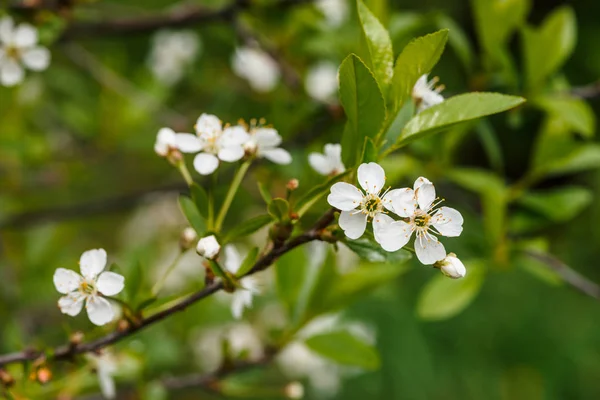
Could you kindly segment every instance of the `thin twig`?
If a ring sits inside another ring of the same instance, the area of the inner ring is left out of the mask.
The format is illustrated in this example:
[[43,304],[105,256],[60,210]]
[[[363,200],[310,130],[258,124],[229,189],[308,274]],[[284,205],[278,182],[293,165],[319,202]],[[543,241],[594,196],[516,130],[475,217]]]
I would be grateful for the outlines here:
[[597,284],[591,281],[574,270],[557,258],[549,254],[528,250],[524,250],[524,254],[531,258],[536,260],[544,264],[551,270],[558,274],[563,280],[577,290],[593,298],[600,300],[600,285]]
[[590,99],[600,97],[600,80],[584,86],[575,87],[570,90],[570,94],[577,97],[584,99]]
[[[32,361],[45,354],[51,360],[65,360],[70,359],[76,355],[96,351],[122,340],[147,327],[165,319],[178,312],[186,310],[190,306],[220,290],[224,287],[222,282],[215,282],[206,286],[202,289],[192,294],[173,306],[142,319],[135,325],[130,325],[127,329],[114,331],[93,341],[76,345],[67,344],[45,351],[28,350],[0,356],[0,366],[16,362]],[[267,268],[282,255],[301,245],[321,238],[321,231],[333,221],[334,215],[333,209],[325,213],[310,230],[298,236],[279,246],[275,246],[255,263],[247,275],[254,274]]]

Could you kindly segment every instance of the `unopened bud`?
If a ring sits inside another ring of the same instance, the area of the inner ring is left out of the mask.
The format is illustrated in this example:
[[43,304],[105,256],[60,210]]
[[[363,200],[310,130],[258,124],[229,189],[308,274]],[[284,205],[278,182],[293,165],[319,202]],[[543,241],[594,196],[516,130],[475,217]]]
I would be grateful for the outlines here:
[[453,279],[458,279],[464,277],[466,274],[466,269],[463,263],[458,259],[454,253],[449,253],[444,259],[439,261],[434,264],[434,267],[439,268],[442,273],[447,276]]
[[199,255],[208,259],[214,259],[218,254],[220,250],[220,245],[214,235],[210,235],[212,236],[205,237],[199,240],[196,249]]
[[286,187],[289,191],[293,191],[297,189],[299,186],[299,181],[296,179],[293,179],[289,180],[286,186]]
[[74,346],[76,346],[82,343],[84,338],[84,334],[80,331],[77,331],[72,334],[69,339],[70,343]]
[[186,227],[182,232],[180,236],[180,246],[182,250],[187,250],[193,247],[196,242],[198,238],[196,231],[192,228],[190,227]]
[[42,367],[37,370],[36,378],[39,383],[44,384],[48,383],[52,378],[52,373],[48,367]]
[[123,332],[127,331],[130,327],[130,322],[125,319],[120,319],[117,324],[117,329],[119,332]]
[[304,387],[302,383],[296,381],[288,384],[284,389],[285,396],[290,399],[302,399],[304,396]]
[[5,387],[9,387],[15,384],[15,380],[6,370],[2,369],[0,369],[0,383],[2,383]]

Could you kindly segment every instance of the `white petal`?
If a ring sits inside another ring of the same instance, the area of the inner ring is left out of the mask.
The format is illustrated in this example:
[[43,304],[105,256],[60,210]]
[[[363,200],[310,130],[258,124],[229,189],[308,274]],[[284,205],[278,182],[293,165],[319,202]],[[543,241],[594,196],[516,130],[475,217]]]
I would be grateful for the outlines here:
[[254,132],[254,138],[258,144],[259,148],[276,147],[280,145],[282,141],[281,137],[275,129],[271,128],[257,128]]
[[77,292],[72,292],[71,294],[61,297],[58,302],[58,305],[62,313],[67,315],[74,316],[78,315],[81,311],[85,298],[81,293]]
[[205,134],[212,135],[220,133],[222,129],[222,123],[219,118],[214,115],[208,114],[203,113],[198,119],[195,127],[198,134],[201,135]]
[[115,295],[119,293],[123,290],[125,278],[121,275],[110,271],[105,271],[100,274],[98,278],[96,283],[97,287],[101,294],[107,296],[111,296]]
[[239,269],[241,265],[242,261],[241,257],[235,246],[231,245],[227,245],[224,249],[225,255],[224,265],[227,270],[233,274],[236,274]]
[[173,141],[175,145],[181,152],[188,153],[194,153],[199,152],[202,148],[202,141],[195,135],[188,133],[178,133],[173,135]]
[[420,262],[426,265],[430,265],[435,263],[437,261],[444,259],[446,255],[446,252],[443,244],[438,241],[436,237],[430,236],[430,240],[423,237],[417,237],[414,244],[416,255]]
[[395,189],[388,191],[382,199],[382,203],[385,208],[390,211],[395,212],[393,204],[395,199],[398,198],[403,198],[403,196],[406,196],[406,188],[402,189]]
[[79,274],[74,271],[62,268],[58,268],[55,272],[53,277],[53,281],[56,288],[59,293],[65,294],[69,293],[78,289],[81,282],[82,278]]
[[50,62],[50,53],[48,49],[41,47],[34,47],[23,52],[22,56],[22,60],[26,67],[30,69],[35,71],[39,71],[43,70],[47,68]]
[[22,23],[14,30],[13,35],[13,43],[20,48],[33,46],[37,43],[38,37],[37,33],[37,29],[30,25],[25,23]]
[[431,181],[424,177],[420,177],[415,180],[413,188],[414,190],[415,191],[424,184],[426,183],[431,184]]
[[10,87],[22,82],[24,75],[24,71],[21,65],[17,63],[14,59],[9,58],[0,63],[0,83],[5,86]]
[[363,199],[363,193],[355,186],[345,182],[337,182],[331,187],[331,191],[327,199],[328,203],[332,206],[343,211],[349,211],[358,207]]
[[308,157],[309,165],[317,172],[322,175],[328,175],[332,173],[333,169],[327,157],[322,154],[318,153],[310,153]]
[[277,164],[286,165],[292,163],[292,158],[289,152],[285,150],[280,148],[270,149],[261,152],[261,155],[265,158]]
[[84,277],[88,279],[95,279],[98,274],[105,268],[107,261],[107,252],[103,249],[95,249],[84,252],[81,257],[79,263],[81,272]]
[[358,179],[359,183],[363,189],[369,193],[379,193],[383,187],[385,183],[385,173],[382,167],[376,163],[373,162],[369,163],[364,163],[359,166],[358,171]]
[[428,211],[435,199],[436,195],[434,185],[430,183],[425,183],[418,187],[415,191],[417,201],[421,210]]
[[389,192],[385,197],[386,199],[390,199],[392,203],[393,212],[398,215],[402,217],[412,217],[417,207],[417,203],[415,193],[412,189],[408,188],[401,189],[396,189]]
[[104,370],[99,368],[97,372],[99,383],[100,389],[102,394],[105,399],[112,399],[116,398],[116,388],[114,380],[111,374]]
[[211,236],[204,237],[199,240],[197,245],[196,250],[199,255],[208,259],[213,259],[217,256],[220,251],[221,247],[219,243],[214,235],[209,235]]
[[100,296],[90,296],[87,301],[86,306],[87,313],[89,318],[92,323],[99,326],[104,325],[112,321],[114,317],[114,312],[110,303],[105,299]]
[[[394,221],[389,217],[382,214],[375,217],[373,222],[375,237],[376,241],[381,245],[383,249],[389,252],[393,252],[398,250],[407,244],[410,238],[412,233],[410,225],[402,221]],[[382,216],[388,217],[383,219]]]
[[342,161],[341,152],[342,152],[342,148],[340,144],[326,144],[324,147],[324,155],[328,158],[330,163],[336,172],[340,173],[344,171],[345,167]]
[[205,153],[199,153],[194,159],[193,164],[196,171],[202,175],[208,175],[213,173],[217,168],[219,164],[219,161],[217,157],[211,154]]
[[240,160],[244,155],[244,150],[241,146],[237,145],[232,145],[234,146],[224,147],[219,150],[218,157],[220,159],[227,162],[234,162]]
[[239,319],[242,317],[244,308],[251,307],[253,294],[249,290],[239,289],[233,293],[231,307],[232,314],[234,318]]
[[442,236],[455,237],[460,235],[463,229],[462,226],[464,220],[459,211],[449,207],[440,207],[435,213],[432,218],[431,223]]
[[14,27],[14,22],[12,18],[8,16],[3,16],[5,17],[0,18],[0,43],[8,43],[12,42],[13,33]]
[[367,220],[367,216],[361,213],[354,213],[350,211],[342,211],[339,218],[339,226],[343,229],[346,236],[352,239],[356,239],[360,238],[363,234],[366,228]]
[[246,130],[243,126],[238,125],[236,126],[232,126],[224,129],[223,133],[219,140],[221,146],[231,146],[235,145],[240,146],[249,140],[250,136]]

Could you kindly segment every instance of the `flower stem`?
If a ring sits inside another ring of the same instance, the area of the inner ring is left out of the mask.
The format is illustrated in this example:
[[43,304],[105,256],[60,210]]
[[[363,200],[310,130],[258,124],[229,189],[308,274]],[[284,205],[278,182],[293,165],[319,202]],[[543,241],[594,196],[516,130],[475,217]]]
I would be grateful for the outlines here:
[[167,268],[162,277],[157,281],[153,287],[151,292],[153,296],[157,296],[162,288],[163,285],[166,280],[170,274],[174,269],[180,260],[183,254],[184,253],[180,250],[175,258]]
[[186,182],[189,187],[193,184],[193,180],[187,167],[184,161],[182,160],[177,163],[177,167]]
[[226,271],[222,268],[218,262],[214,260],[208,260],[212,270],[215,275],[223,280],[224,284],[224,289],[230,292],[234,291],[236,286],[231,275]]
[[248,160],[242,164],[236,173],[233,179],[230,187],[227,193],[226,197],[220,210],[215,223],[215,231],[219,232],[221,228],[223,222],[225,218],[237,191],[252,161]]

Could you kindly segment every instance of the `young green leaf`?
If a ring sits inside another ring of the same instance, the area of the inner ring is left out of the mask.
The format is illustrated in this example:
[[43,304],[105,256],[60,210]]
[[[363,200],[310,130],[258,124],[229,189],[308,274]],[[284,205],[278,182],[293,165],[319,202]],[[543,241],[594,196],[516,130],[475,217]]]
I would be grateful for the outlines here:
[[189,223],[200,236],[203,235],[206,229],[206,224],[204,219],[200,214],[195,204],[192,199],[185,195],[179,195],[179,202],[180,208]]
[[515,107],[521,104],[526,100],[521,97],[506,95],[495,93],[468,93],[452,97],[439,104],[424,110],[409,121],[403,130],[398,140],[397,145],[403,145],[418,138],[447,129],[456,124],[467,121],[502,112]]
[[534,100],[531,102],[565,123],[575,132],[589,139],[593,138],[595,131],[596,123],[593,109],[584,101],[575,97],[565,96],[556,96],[552,97],[548,96],[544,96]]
[[263,199],[267,205],[271,202],[272,198],[271,194],[267,186],[264,182],[258,182],[258,186],[260,194]]
[[387,87],[391,81],[393,73],[393,54],[392,43],[388,32],[377,18],[361,0],[357,0],[357,6],[358,14],[362,29],[361,34],[361,56],[373,73],[384,94]]
[[237,273],[237,278],[242,277],[249,272],[254,265],[256,261],[259,251],[258,247],[254,247],[246,256],[243,261]]
[[600,145],[594,144],[586,144],[579,147],[558,160],[552,161],[540,168],[544,173],[551,176],[555,176],[579,172],[591,169],[600,168]]
[[527,193],[519,198],[519,203],[532,211],[542,215],[555,222],[565,222],[575,217],[592,202],[593,198],[592,194],[588,189],[580,187],[563,187],[556,189]]
[[255,232],[273,221],[273,217],[270,215],[261,215],[252,218],[241,223],[235,226],[231,231],[227,233],[223,239],[223,243],[228,243],[233,241],[241,237],[247,236]]
[[485,275],[481,263],[477,262],[465,262],[467,269],[467,273],[465,277],[456,280],[448,278],[440,273],[432,278],[423,289],[420,294],[417,305],[417,312],[420,318],[427,320],[441,320],[450,318],[456,315],[465,309],[475,298],[479,292],[483,283]]
[[371,370],[377,369],[380,364],[380,359],[376,349],[352,335],[346,331],[338,331],[329,333],[321,334],[310,337],[305,342],[309,348],[322,356],[332,360],[340,364],[360,367],[364,369]]
[[204,188],[195,183],[193,183],[190,188],[191,197],[198,211],[203,218],[208,218],[208,196]]
[[341,101],[348,119],[348,125],[344,133],[343,145],[344,151],[344,163],[350,169],[357,163],[362,152],[365,137],[376,138],[381,129],[386,113],[384,100],[378,85],[372,73],[357,55],[351,54],[342,63],[339,73]]
[[275,219],[279,221],[283,221],[289,219],[289,204],[287,200],[280,198],[275,198],[269,203],[268,207],[268,211],[271,216]]
[[391,104],[392,113],[395,114],[411,96],[412,90],[419,77],[430,72],[438,61],[443,51],[448,38],[448,30],[440,30],[440,31],[415,39],[406,46],[398,57],[394,69],[392,82],[389,94],[389,104]]

